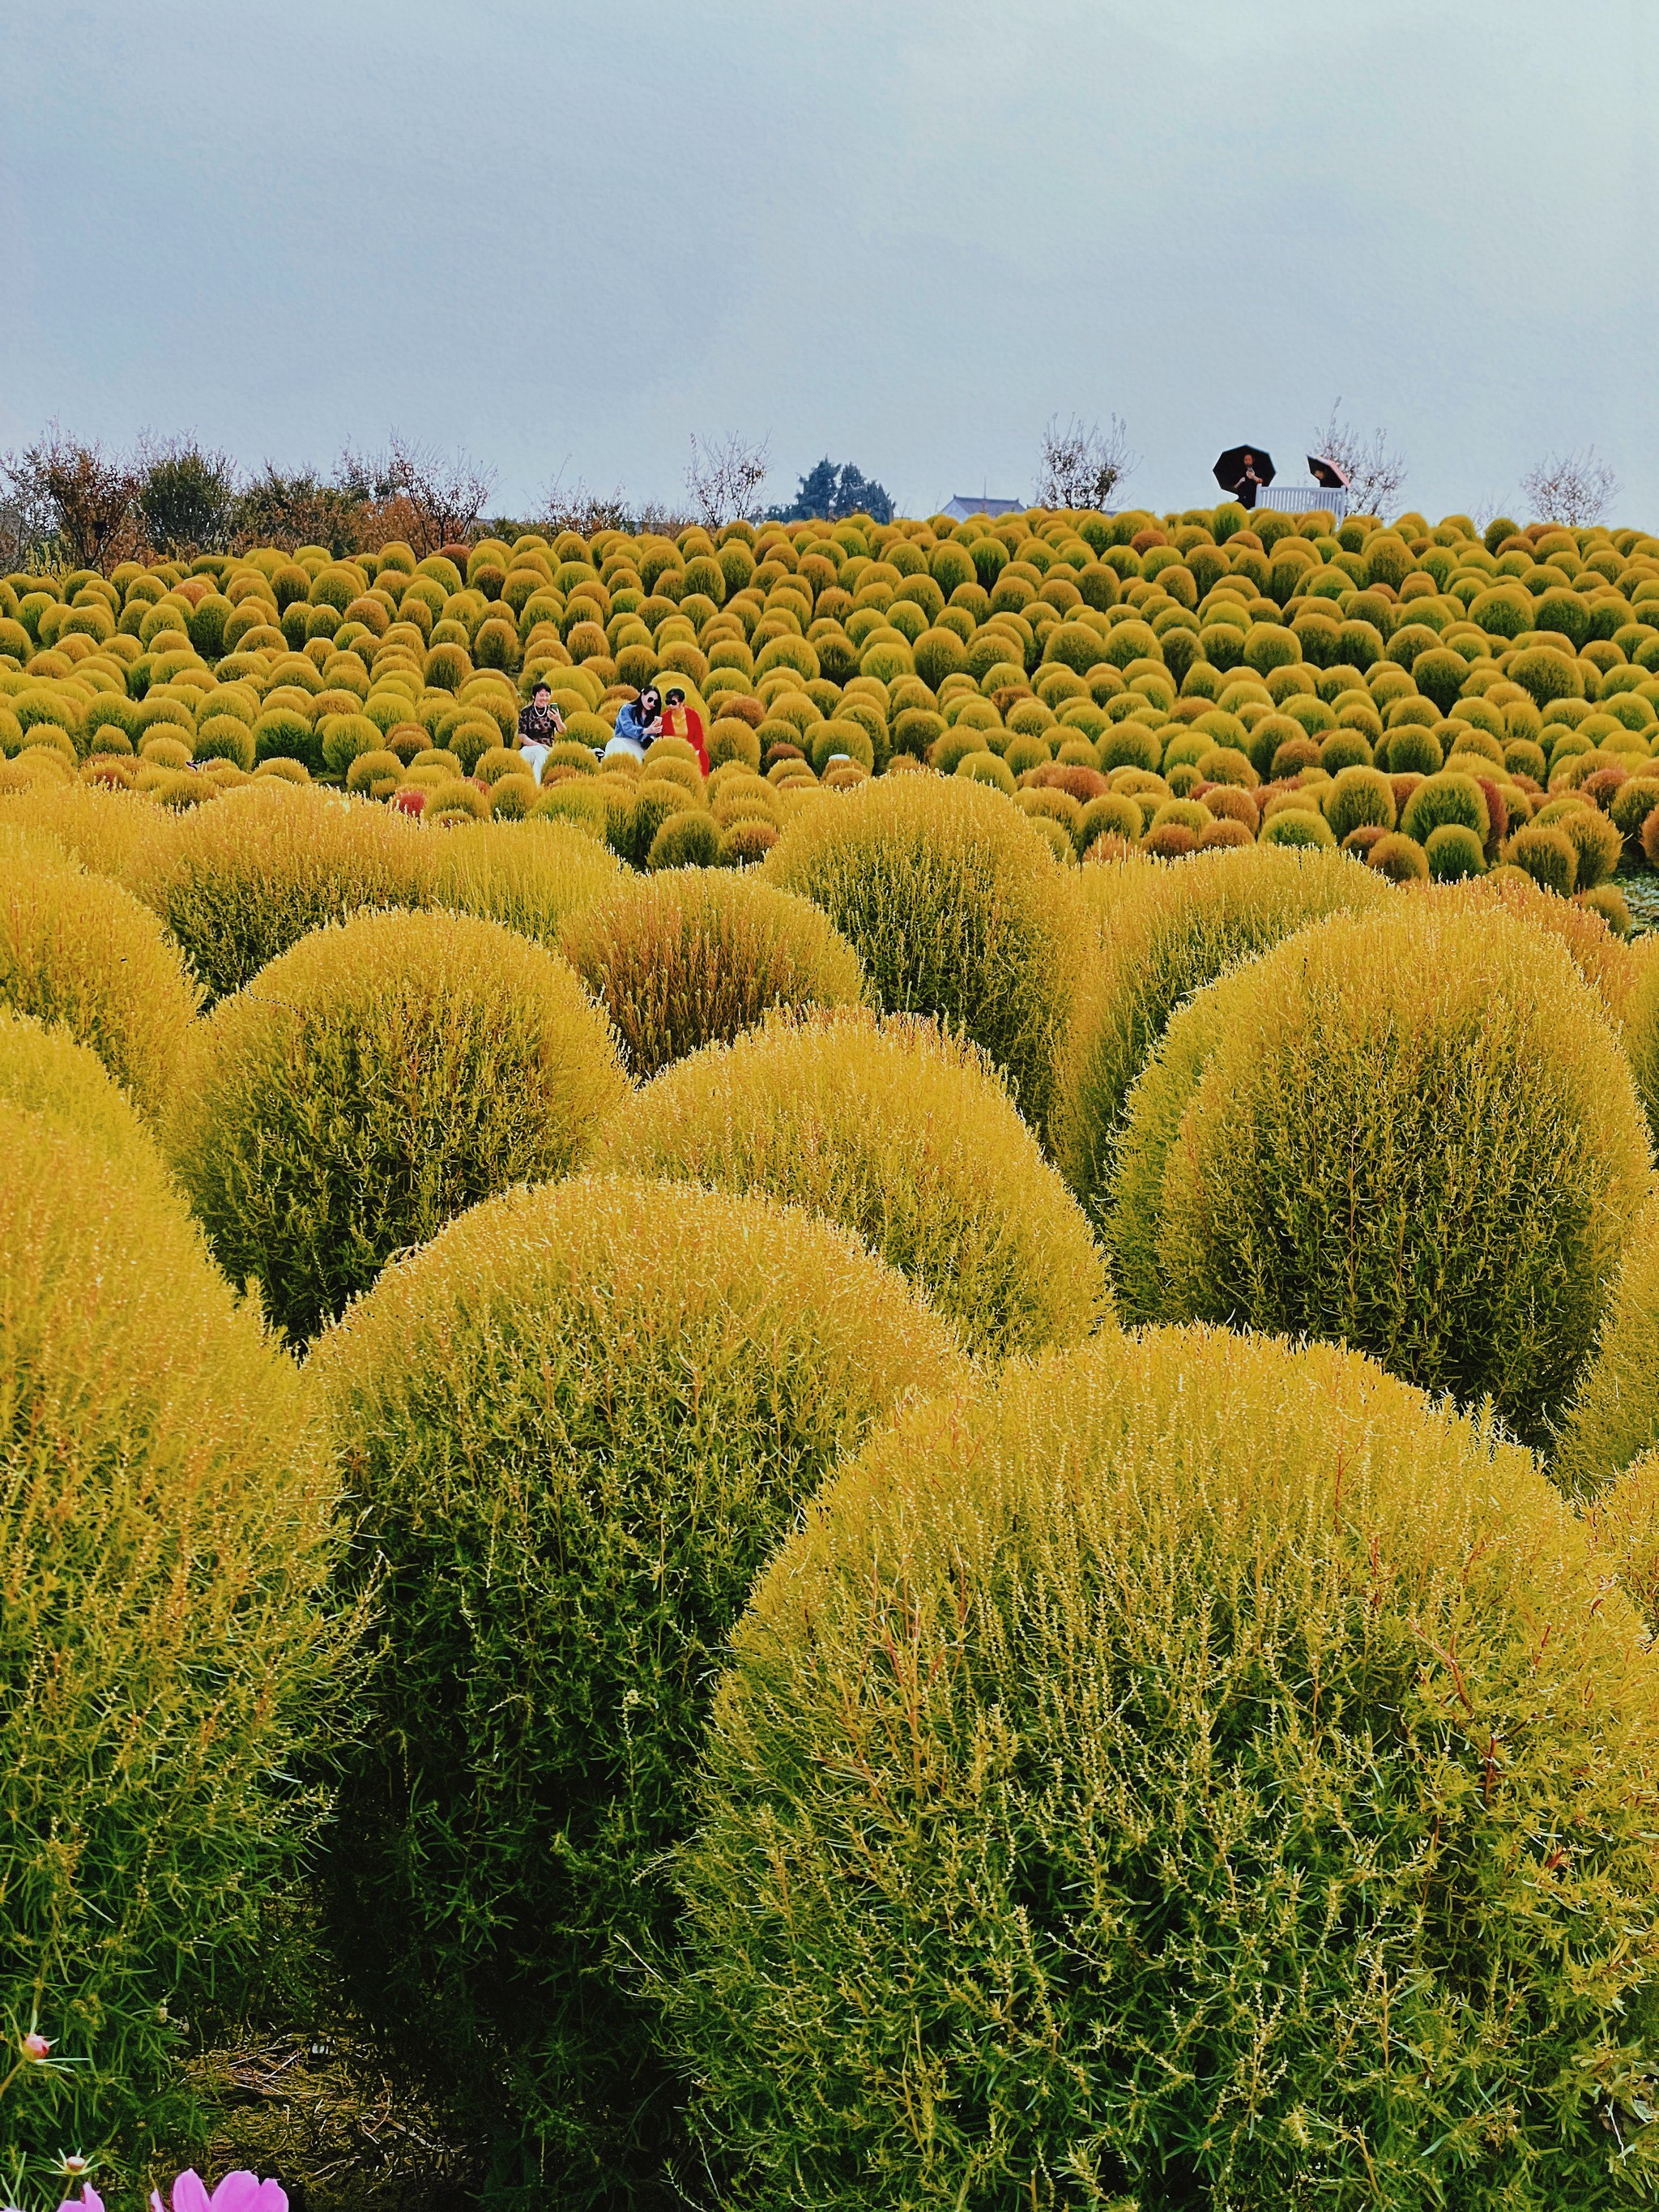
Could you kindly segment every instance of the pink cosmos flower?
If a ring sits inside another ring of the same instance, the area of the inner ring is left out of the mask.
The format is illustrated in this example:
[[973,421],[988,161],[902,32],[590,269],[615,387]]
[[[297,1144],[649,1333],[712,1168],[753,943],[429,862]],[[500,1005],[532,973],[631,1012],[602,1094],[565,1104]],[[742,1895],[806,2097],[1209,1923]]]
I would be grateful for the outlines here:
[[64,2200],[60,2205],[58,2212],[104,2212],[103,2202],[98,2191],[88,2183],[84,2185],[80,2199]]
[[[210,2195],[195,2170],[188,2170],[176,2179],[171,2194],[171,2212],[289,2212],[289,2198],[275,2179],[262,2180],[248,2171],[240,2170],[226,2174]],[[151,2195],[151,2212],[168,2212],[157,2191]]]

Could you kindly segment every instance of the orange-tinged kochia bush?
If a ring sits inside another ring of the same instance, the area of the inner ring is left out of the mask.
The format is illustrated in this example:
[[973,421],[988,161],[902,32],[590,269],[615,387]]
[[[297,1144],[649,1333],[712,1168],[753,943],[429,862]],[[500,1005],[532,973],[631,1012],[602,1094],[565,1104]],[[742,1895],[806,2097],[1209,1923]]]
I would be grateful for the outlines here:
[[688,1832],[695,1759],[716,1668],[755,1573],[836,1461],[918,1388],[960,1381],[948,1333],[901,1279],[837,1228],[763,1201],[647,1182],[580,1178],[483,1204],[382,1278],[319,1348],[313,1363],[362,1536],[354,1556],[353,1592],[384,1564],[385,1654],[347,1787],[330,1872],[337,1923],[357,1994],[382,2033],[495,2136],[502,2181],[562,2206],[654,2201],[678,2148],[680,2095],[656,2035],[647,1982],[672,1948],[676,1916],[661,1855]]
[[1189,1329],[1108,1340],[910,1413],[839,1474],[759,1582],[714,1703],[695,1833],[677,1860],[688,1921],[670,2005],[702,2154],[721,2203],[821,2208],[1328,2204],[1334,2211],[1620,2205],[1659,2164],[1626,2100],[1644,2095],[1659,1944],[1650,1808],[1659,1764],[1659,1668],[1634,1615],[1528,1454],[1345,1352]]
[[107,2149],[99,2173],[137,2184],[150,2154],[198,2124],[182,2071],[190,2025],[252,1984],[269,1917],[326,1808],[323,1763],[348,1643],[324,1589],[333,1552],[333,1485],[315,1448],[296,1373],[214,1267],[150,1140],[91,1051],[0,1013],[0,1362],[7,1379],[0,1480],[0,2014],[19,2028],[36,2019],[69,2068],[34,2076],[0,2104],[0,2168],[40,2186],[65,2148]]
[[565,1173],[594,1126],[628,1090],[607,1024],[562,958],[497,924],[459,914],[368,915],[307,936],[201,1024],[168,1131],[174,1162],[218,1257],[234,1280],[257,1280],[271,1316],[296,1338],[309,1335],[369,1285],[392,1253],[426,1240],[458,1212],[507,1186]]
[[1075,1021],[1063,1054],[1051,1122],[1051,1150],[1072,1188],[1094,1219],[1104,1218],[1115,1171],[1115,1146],[1129,1091],[1180,1000],[1238,961],[1268,948],[1307,922],[1332,912],[1381,908],[1393,896],[1388,884],[1346,856],[1322,851],[1256,848],[1215,854],[1182,869],[1148,869],[1126,878],[1113,902],[1099,957],[1087,963]]
[[1077,1206],[1024,1125],[996,1073],[977,1049],[911,1018],[846,1014],[770,1024],[725,1048],[701,1052],[648,1085],[599,1146],[599,1164],[738,1191],[762,1193],[839,1221],[914,1280],[975,1352],[997,1356],[1080,1340],[1109,1313],[1103,1261]]
[[630,1073],[641,1080],[703,1045],[727,1042],[773,1009],[853,1005],[862,1000],[865,983],[856,953],[817,907],[769,884],[728,872],[686,869],[629,883],[575,915],[562,933],[560,948],[611,1017]]
[[1205,990],[1178,1014],[1133,1096],[1109,1236],[1120,1297],[1134,1319],[1227,1319],[1354,1344],[1407,1379],[1474,1403],[1489,1392],[1504,1419],[1528,1441],[1543,1438],[1595,1337],[1619,1253],[1651,1170],[1647,1133],[1614,1025],[1560,945],[1512,915],[1406,898],[1374,915],[1329,918]]
[[763,865],[768,880],[813,900],[854,945],[883,1012],[931,1015],[980,1046],[1006,1072],[1024,1117],[1040,1129],[1047,1115],[1058,1046],[1065,1032],[1073,995],[1071,952],[1079,914],[1065,876],[1052,867],[1039,834],[996,791],[969,781],[917,775],[872,781],[794,816]]
[[1563,944],[1580,975],[1598,992],[1616,1023],[1624,1023],[1641,969],[1631,949],[1620,941],[1600,915],[1546,891],[1517,870],[1499,869],[1485,877],[1435,889],[1426,897],[1480,908],[1498,908],[1515,915]]
[[198,995],[155,916],[113,881],[85,872],[60,852],[57,862],[25,842],[0,851],[0,1001],[49,1025],[58,1023],[95,1052],[145,1113],[158,1114],[167,1102],[191,1028]]

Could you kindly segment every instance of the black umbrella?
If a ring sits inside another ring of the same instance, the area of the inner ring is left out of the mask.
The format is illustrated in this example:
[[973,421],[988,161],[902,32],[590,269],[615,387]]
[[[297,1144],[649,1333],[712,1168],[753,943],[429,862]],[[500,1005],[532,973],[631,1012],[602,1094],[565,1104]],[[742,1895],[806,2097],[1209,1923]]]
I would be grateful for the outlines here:
[[1270,455],[1261,446],[1249,445],[1229,449],[1221,454],[1214,465],[1213,475],[1224,491],[1234,494],[1247,507],[1254,506],[1257,486],[1272,483],[1276,471]]
[[1322,487],[1330,489],[1346,489],[1350,482],[1349,474],[1340,465],[1330,459],[1311,456],[1307,457],[1310,469],[1316,483]]

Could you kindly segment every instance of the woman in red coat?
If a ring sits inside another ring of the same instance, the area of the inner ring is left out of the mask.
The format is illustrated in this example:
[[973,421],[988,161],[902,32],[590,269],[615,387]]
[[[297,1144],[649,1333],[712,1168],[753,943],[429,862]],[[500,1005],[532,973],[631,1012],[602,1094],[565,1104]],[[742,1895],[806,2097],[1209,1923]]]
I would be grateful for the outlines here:
[[661,723],[661,735],[678,737],[690,743],[697,756],[702,774],[706,778],[710,771],[702,716],[696,707],[687,705],[685,689],[671,682],[665,690]]

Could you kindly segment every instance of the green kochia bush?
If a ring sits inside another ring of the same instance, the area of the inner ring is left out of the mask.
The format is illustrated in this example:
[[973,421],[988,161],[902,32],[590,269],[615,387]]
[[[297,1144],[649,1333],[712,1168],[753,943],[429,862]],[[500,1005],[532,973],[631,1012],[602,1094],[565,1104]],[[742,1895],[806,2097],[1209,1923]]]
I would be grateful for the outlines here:
[[1407,899],[1376,915],[1329,918],[1209,988],[1179,1013],[1133,1096],[1108,1238],[1127,1315],[1136,1319],[1219,1320],[1351,1342],[1408,1380],[1474,1402],[1486,1392],[1518,1434],[1540,1439],[1594,1339],[1620,1245],[1650,1172],[1647,1130],[1612,1020],[1559,942],[1504,911]]
[[323,1594],[333,1553],[332,1485],[313,1442],[297,1374],[214,1267],[149,1139],[90,1049],[0,1014],[0,1366],[7,1378],[0,1462],[0,2012],[9,2038],[35,2018],[70,2068],[15,2082],[0,2106],[0,2173],[27,2162],[45,2197],[44,2160],[108,2148],[99,2173],[136,2181],[151,2152],[191,2125],[181,2066],[188,2029],[204,2030],[253,1974],[264,1922],[325,1809],[318,1756],[336,1710],[348,1639]]
[[1105,1340],[906,1418],[837,1478],[758,1584],[714,1707],[697,1831],[678,1860],[687,1934],[671,2011],[716,2202],[842,2211],[1322,2205],[1336,2212],[1548,2212],[1637,2202],[1659,2177],[1659,2140],[1644,2126],[1659,1993],[1651,1796],[1659,1765],[1659,1668],[1624,1597],[1602,1589],[1582,1532],[1525,1454],[1339,1349],[1171,1331]]
[[311,930],[369,907],[421,905],[434,848],[414,825],[384,808],[264,780],[195,810],[139,883],[139,890],[168,927],[210,1000],[237,990]]
[[1000,1355],[1079,1340],[1109,1310],[1103,1263],[1081,1212],[1021,1121],[997,1073],[975,1048],[939,1034],[932,1024],[848,1013],[797,1023],[776,1022],[723,1049],[699,1053],[645,1088],[627,1119],[606,1131],[597,1156],[602,1164],[744,1192],[760,1192],[841,1222],[912,1279],[976,1352]]
[[948,1334],[899,1278],[836,1228],[763,1201],[636,1182],[580,1179],[492,1200],[391,1269],[318,1349],[313,1365],[362,1528],[353,1589],[383,1572],[385,1645],[329,1870],[343,1948],[359,1996],[387,2039],[462,2103],[468,2124],[496,2129],[500,2171],[538,2205],[655,2202],[675,2146],[679,2098],[659,2056],[643,1978],[672,1945],[674,1914],[659,1857],[688,1831],[690,1784],[715,1667],[756,1571],[831,1466],[917,1386],[959,1381]]
[[647,865],[651,870],[670,872],[688,868],[708,868],[717,865],[720,833],[710,815],[704,808],[691,808],[669,817],[653,834],[647,856]]
[[1392,896],[1388,884],[1355,861],[1337,854],[1255,847],[1205,856],[1179,868],[1158,869],[1127,880],[1109,915],[1100,957],[1088,968],[1061,1061],[1051,1124],[1051,1149],[1070,1186],[1094,1219],[1103,1218],[1111,1197],[1117,1133],[1129,1090],[1180,1000],[1237,962],[1277,943],[1304,923],[1332,912],[1382,907]]
[[876,780],[834,801],[804,811],[789,824],[763,865],[767,879],[817,902],[857,951],[882,1012],[932,1015],[977,1043],[1007,1073],[1023,1114],[1040,1128],[1048,1110],[1057,1050],[1070,1011],[1071,947],[1079,917],[1064,875],[1049,865],[1045,843],[999,792],[968,781],[918,776]]
[[1476,831],[1462,823],[1443,823],[1429,833],[1425,849],[1431,878],[1437,882],[1455,882],[1478,877],[1486,872],[1481,841]]
[[296,1336],[308,1335],[370,1283],[392,1253],[431,1237],[450,1218],[500,1188],[566,1172],[594,1122],[617,1104],[628,1088],[607,1024],[562,958],[494,922],[452,913],[368,914],[306,938],[201,1024],[169,1128],[174,1161],[217,1255],[234,1280],[256,1279],[274,1319]]
[[1400,817],[1402,832],[1425,845],[1434,830],[1449,823],[1468,828],[1482,842],[1489,831],[1489,814],[1485,797],[1474,776],[1449,769],[1430,776],[1413,791]]

